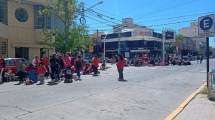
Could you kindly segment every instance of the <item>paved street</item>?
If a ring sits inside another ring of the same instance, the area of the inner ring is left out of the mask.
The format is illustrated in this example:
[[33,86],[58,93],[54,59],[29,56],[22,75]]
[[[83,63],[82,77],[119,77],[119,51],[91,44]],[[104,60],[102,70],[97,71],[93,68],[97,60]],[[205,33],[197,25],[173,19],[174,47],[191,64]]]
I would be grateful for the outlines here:
[[[144,67],[126,67],[124,72],[127,82],[120,82],[117,80],[118,76],[117,70],[115,65],[112,65],[107,71],[101,71],[101,75],[97,77],[94,77],[90,75],[82,76],[83,81],[76,81],[72,83],[66,84],[62,82],[56,85],[32,85],[28,86],[20,85],[13,85],[17,82],[6,83],[0,86],[0,120],[162,120],[176,108],[205,81],[206,77],[205,72],[206,72],[205,61],[201,64],[196,64],[196,60],[191,66],[166,66]],[[215,64],[215,60],[211,60],[211,65]]]

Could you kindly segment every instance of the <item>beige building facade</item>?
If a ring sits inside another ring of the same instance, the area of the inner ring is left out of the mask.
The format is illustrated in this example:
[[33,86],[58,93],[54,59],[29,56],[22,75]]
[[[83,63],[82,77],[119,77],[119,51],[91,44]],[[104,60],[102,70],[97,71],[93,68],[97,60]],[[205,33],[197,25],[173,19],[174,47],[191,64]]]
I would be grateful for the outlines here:
[[[44,53],[48,55],[54,52],[54,48],[50,48],[49,46],[41,44],[42,38],[42,29],[37,29],[39,28],[34,26],[36,26],[35,22],[39,20],[37,17],[35,17],[35,6],[37,6],[37,4],[32,2],[18,2],[14,0],[1,0],[0,5],[0,11],[2,11],[0,18],[0,57],[7,57],[11,58],[18,57],[24,58],[30,60],[32,60],[35,55],[40,56]],[[44,20],[45,19],[40,19],[40,20]]]

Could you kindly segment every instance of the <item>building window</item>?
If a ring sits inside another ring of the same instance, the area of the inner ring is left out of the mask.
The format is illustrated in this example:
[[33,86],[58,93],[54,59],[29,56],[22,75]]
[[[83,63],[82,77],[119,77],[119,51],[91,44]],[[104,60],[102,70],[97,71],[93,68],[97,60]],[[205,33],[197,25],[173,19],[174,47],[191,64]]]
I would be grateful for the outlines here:
[[17,48],[15,48],[15,57],[18,58],[23,58],[29,60],[29,48],[21,47]]
[[28,19],[28,12],[23,8],[17,8],[15,11],[15,15],[16,19],[20,22],[26,22]]
[[6,42],[2,42],[1,44],[2,46],[1,45],[2,49],[2,54],[6,54],[7,52],[7,43]]
[[34,28],[37,29],[43,29],[44,28],[51,29],[51,17],[46,15],[41,14],[39,11],[43,9],[44,9],[44,7],[40,5],[35,5],[34,8]]
[[7,7],[7,0],[0,0],[0,22],[1,22],[7,25],[8,24],[8,20]]

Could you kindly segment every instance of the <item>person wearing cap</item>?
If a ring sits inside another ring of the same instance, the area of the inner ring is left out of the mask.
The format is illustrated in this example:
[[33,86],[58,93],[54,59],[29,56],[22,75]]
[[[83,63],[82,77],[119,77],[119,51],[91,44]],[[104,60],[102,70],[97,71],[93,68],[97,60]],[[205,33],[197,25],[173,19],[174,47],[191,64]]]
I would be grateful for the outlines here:
[[124,65],[124,61],[125,61],[123,56],[120,54],[119,53],[117,60],[118,64],[117,62],[117,67],[119,75],[118,81],[119,80],[124,80],[123,73]]

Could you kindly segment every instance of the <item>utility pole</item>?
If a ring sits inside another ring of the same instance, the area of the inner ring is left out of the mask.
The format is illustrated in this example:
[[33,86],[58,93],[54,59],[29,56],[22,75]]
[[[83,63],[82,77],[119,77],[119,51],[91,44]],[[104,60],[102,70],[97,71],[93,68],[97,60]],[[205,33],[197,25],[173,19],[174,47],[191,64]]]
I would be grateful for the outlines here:
[[206,37],[206,59],[207,57],[206,62],[207,66],[206,64],[207,77],[207,87],[209,87],[209,77],[208,79],[209,73],[209,37]]
[[163,37],[162,41],[163,45],[162,46],[163,58],[164,59],[162,59],[164,64],[165,60],[165,31],[163,31]]
[[98,42],[99,38],[98,33],[99,30],[97,28],[97,33],[96,46],[96,54],[98,54]]

